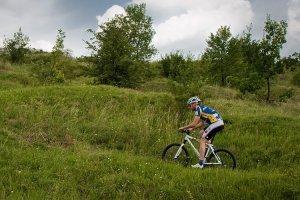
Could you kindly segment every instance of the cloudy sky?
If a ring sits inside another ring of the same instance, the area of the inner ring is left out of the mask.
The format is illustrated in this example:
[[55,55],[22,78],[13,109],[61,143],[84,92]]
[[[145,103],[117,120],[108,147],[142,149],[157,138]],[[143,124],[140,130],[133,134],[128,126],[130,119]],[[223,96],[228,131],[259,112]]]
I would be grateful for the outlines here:
[[296,51],[300,52],[300,0],[191,0],[88,0],[84,1],[80,0],[0,0],[0,47],[5,36],[9,37],[21,27],[24,33],[30,37],[30,42],[32,47],[39,48],[47,51],[51,51],[57,33],[57,29],[62,28],[66,33],[67,37],[65,41],[66,48],[71,49],[74,56],[86,55],[90,53],[86,50],[84,40],[88,40],[90,35],[85,31],[90,28],[96,30],[98,25],[112,18],[115,14],[124,13],[124,7],[129,4],[134,3],[146,3],[148,13],[153,19],[153,24],[156,34],[153,39],[153,43],[159,51],[159,55],[163,55],[166,53],[177,50],[181,50],[187,53],[191,53],[197,56],[201,54],[206,46],[206,40],[209,34],[216,31],[222,25],[229,25],[234,35],[241,34],[247,25],[253,24],[253,36],[257,39],[262,38],[264,22],[267,13],[271,14],[271,18],[277,20],[286,20],[289,26],[288,29],[287,41],[282,52],[283,55],[288,55]]

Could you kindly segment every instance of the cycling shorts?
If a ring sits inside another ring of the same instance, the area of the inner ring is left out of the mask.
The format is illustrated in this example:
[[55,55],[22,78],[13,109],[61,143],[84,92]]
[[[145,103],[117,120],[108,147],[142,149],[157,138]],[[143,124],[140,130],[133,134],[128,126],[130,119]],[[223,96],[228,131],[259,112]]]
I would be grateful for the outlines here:
[[218,121],[209,125],[208,127],[204,129],[204,134],[203,132],[202,138],[204,138],[208,140],[212,139],[216,134],[217,133],[222,130],[224,129],[224,124],[223,120],[218,120]]

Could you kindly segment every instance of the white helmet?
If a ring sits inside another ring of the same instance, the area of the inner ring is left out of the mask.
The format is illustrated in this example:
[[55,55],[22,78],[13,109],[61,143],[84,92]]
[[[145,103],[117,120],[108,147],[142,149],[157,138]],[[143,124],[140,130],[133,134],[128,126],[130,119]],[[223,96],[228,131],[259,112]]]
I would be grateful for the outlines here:
[[194,97],[189,98],[187,102],[187,104],[191,104],[197,102],[195,103],[201,102],[200,98],[198,96],[194,96]]

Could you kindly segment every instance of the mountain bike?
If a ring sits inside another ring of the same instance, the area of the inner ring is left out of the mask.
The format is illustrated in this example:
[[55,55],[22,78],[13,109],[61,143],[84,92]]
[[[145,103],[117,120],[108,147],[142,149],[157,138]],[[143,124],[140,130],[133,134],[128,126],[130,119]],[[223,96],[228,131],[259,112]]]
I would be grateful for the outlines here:
[[[182,133],[185,135],[181,144],[177,143],[174,143],[167,146],[164,150],[162,154],[162,159],[166,161],[173,162],[186,166],[190,165],[190,158],[189,153],[185,145],[189,144],[194,152],[198,159],[200,154],[198,150],[196,149],[191,140],[198,141],[199,143],[199,139],[196,138],[191,136],[189,130],[185,130]],[[206,148],[205,159],[206,157],[205,167],[210,166],[210,167],[215,166],[221,167],[222,168],[235,169],[236,167],[236,160],[233,154],[229,151],[225,149],[215,149],[214,145],[212,143],[214,138],[212,138],[209,143],[206,144]]]

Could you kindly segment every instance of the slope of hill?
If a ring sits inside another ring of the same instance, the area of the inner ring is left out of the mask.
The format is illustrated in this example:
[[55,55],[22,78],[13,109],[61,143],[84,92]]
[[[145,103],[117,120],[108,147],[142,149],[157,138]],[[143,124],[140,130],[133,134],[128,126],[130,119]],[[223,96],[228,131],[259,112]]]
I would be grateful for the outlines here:
[[272,106],[245,100],[207,99],[207,103],[221,112],[227,122],[226,130],[216,138],[215,145],[229,149],[237,156],[238,170],[230,171],[218,169],[206,169],[201,171],[161,162],[160,157],[161,152],[168,143],[178,141],[182,138],[175,132],[178,127],[191,117],[188,113],[179,114],[179,109],[174,97],[170,94],[165,93],[143,92],[106,86],[49,86],[47,87],[30,87],[0,91],[0,167],[1,171],[0,188],[0,199],[26,198],[34,199],[47,198],[112,198],[193,199],[197,198],[220,199],[228,198],[247,199],[291,199],[299,197],[299,169],[300,153],[299,140],[300,120],[299,109],[291,104],[284,104],[280,106]]

